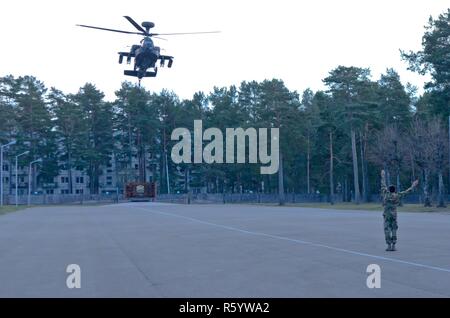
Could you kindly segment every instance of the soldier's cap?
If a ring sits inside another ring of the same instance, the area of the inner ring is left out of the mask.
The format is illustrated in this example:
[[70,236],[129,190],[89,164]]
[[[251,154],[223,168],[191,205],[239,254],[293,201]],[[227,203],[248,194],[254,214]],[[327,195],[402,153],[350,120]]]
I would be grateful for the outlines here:
[[393,185],[391,185],[387,188],[390,190],[388,191],[392,193],[396,192],[396,187]]

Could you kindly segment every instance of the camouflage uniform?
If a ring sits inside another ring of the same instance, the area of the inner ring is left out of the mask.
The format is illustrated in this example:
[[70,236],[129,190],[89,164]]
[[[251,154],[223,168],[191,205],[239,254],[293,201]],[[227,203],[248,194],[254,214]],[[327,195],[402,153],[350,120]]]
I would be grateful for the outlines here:
[[384,209],[383,218],[384,216],[384,224],[385,240],[388,245],[396,244],[397,240],[397,232],[398,228],[397,219],[397,207],[400,203],[401,199],[407,194],[411,192],[415,187],[411,187],[404,191],[397,193],[398,192],[390,193],[386,185],[385,178],[383,175],[381,182],[381,191]]

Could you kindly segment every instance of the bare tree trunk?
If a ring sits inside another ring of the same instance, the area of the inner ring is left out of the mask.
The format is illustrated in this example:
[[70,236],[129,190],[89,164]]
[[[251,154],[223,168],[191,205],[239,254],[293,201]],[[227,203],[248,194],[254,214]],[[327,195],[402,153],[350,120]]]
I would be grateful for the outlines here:
[[369,133],[369,126],[367,122],[365,126],[364,143],[364,163],[363,168],[365,172],[365,181],[366,197],[365,199],[367,202],[370,201],[370,193],[371,195],[368,169],[367,150],[368,149],[367,144],[367,140]]
[[308,134],[307,147],[307,194],[309,194],[311,193],[310,186],[310,137]]
[[34,193],[36,191],[37,183],[37,172],[36,165],[33,165],[31,171],[32,169],[32,192]]
[[189,182],[190,176],[190,171],[189,167],[186,167],[185,172],[185,191],[187,195],[187,204],[191,204],[191,194]]
[[164,125],[163,134],[163,172],[161,180],[161,184],[165,183],[164,184],[166,188],[167,194],[170,194],[169,174],[168,167],[167,148],[166,131],[165,127]]
[[363,134],[364,133],[360,133],[360,146],[361,160],[362,180],[362,198],[363,202],[367,202],[367,197],[366,180],[366,176],[364,166],[365,158],[364,153]]
[[132,141],[132,136],[131,125],[130,116],[128,116],[128,133],[129,153],[128,152],[129,165],[127,170],[128,170],[125,178],[125,182],[128,182],[132,177],[131,181],[136,181],[134,175],[132,178],[133,173],[132,162],[132,148],[133,150]]
[[72,194],[73,194],[73,180],[72,165],[71,152],[69,147],[68,154],[68,165],[69,183],[69,193]]
[[348,180],[346,176],[344,182],[343,200],[344,202],[348,202]]
[[[12,191],[13,187],[12,180],[13,180],[12,173],[13,167],[12,169],[13,163],[12,165],[12,161],[10,158],[9,162],[8,177],[9,182],[8,183],[8,195],[12,195],[13,194]],[[9,196],[8,198],[8,205],[9,203]],[[6,193],[5,191],[2,193]]]
[[446,205],[444,199],[443,192],[444,194],[444,190],[443,173],[441,169],[438,174],[439,179],[438,188],[439,196],[438,203],[438,207],[446,207]]
[[96,163],[95,166],[95,183],[94,194],[100,194],[100,186],[99,179],[100,173],[99,168],[100,170],[98,163]]
[[281,150],[280,151],[279,158],[280,164],[279,162],[278,181],[279,201],[279,205],[282,206],[285,204],[284,182],[283,162],[283,158]]
[[352,150],[353,165],[354,183],[354,187],[355,203],[358,204],[360,203],[359,179],[358,162],[356,144],[356,134],[354,129],[352,128],[351,132]]
[[142,155],[143,177],[143,182],[147,182],[148,179],[147,174],[148,176],[147,167],[147,162],[148,158],[147,151],[148,150],[146,146],[143,143],[142,148]]
[[429,188],[429,171],[426,167],[424,170],[424,183],[423,187],[424,197],[424,206],[426,207],[430,207],[432,206],[428,188]]
[[333,144],[333,133],[331,130],[329,134],[330,140],[330,172],[329,170],[330,178],[330,204],[333,205],[334,205],[334,180],[333,175],[334,171],[334,164],[333,157],[334,159]]
[[412,150],[410,150],[410,154],[411,166],[412,175],[412,179],[411,181],[417,180],[416,179],[415,169],[414,156]]
[[137,144],[138,164],[138,170],[139,174],[138,181],[141,182],[145,182],[146,180],[146,164],[145,147],[143,144],[142,140],[142,136],[140,131],[138,131],[137,136]]
[[162,160],[162,165],[160,168],[160,179],[161,187],[160,185],[161,191],[161,193],[167,193],[164,191],[167,191],[167,187],[166,182],[167,184],[166,171],[166,158],[164,150],[163,150]]

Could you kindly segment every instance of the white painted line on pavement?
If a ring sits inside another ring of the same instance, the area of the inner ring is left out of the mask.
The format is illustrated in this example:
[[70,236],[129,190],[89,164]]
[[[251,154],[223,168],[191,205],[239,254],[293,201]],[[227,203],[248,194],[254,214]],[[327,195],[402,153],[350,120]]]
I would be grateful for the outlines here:
[[140,207],[135,207],[150,212],[173,217],[189,220],[195,222],[217,227],[246,234],[257,236],[261,236],[279,240],[287,241],[301,244],[324,248],[340,252],[382,260],[428,269],[450,273],[450,269],[434,266],[413,262],[406,261],[393,258],[358,252],[346,249],[334,247],[322,244],[301,240],[259,232],[250,231],[224,225],[214,223],[193,218],[172,213],[165,212],[154,209],[148,209]]

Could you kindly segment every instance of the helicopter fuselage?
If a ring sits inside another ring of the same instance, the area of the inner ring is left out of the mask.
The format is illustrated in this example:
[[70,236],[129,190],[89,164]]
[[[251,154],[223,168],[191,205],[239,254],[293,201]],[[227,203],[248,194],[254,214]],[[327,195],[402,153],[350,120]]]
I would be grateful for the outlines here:
[[135,70],[141,70],[144,72],[149,68],[153,67],[154,68],[158,59],[160,55],[160,47],[154,46],[150,39],[147,38],[143,40],[143,44],[135,49],[134,53],[135,57],[135,67],[134,65]]
[[[170,68],[173,62],[173,57],[160,54],[161,49],[153,44],[153,41],[149,37],[145,37],[141,42],[141,45],[133,45],[129,53],[119,52],[120,56],[119,63],[122,63],[124,55],[127,57],[127,64],[131,64],[131,58],[134,58],[134,71],[124,71],[125,75],[138,77],[140,80],[144,77],[155,77],[157,74],[157,68],[156,64],[160,59],[160,64],[162,67],[165,66],[165,60],[169,61],[168,66]],[[153,70],[149,72],[149,70],[151,67]]]

